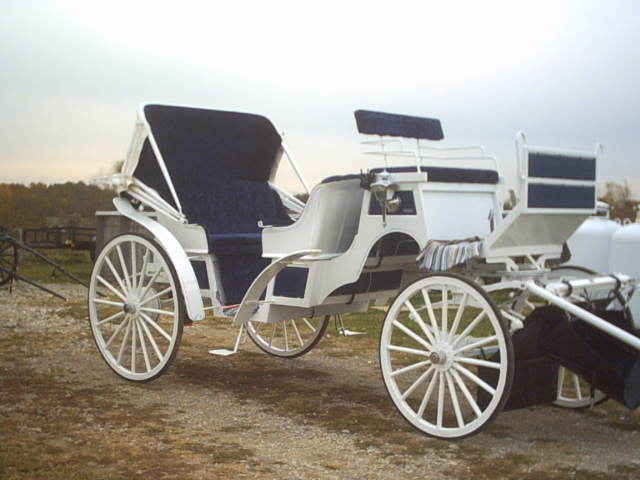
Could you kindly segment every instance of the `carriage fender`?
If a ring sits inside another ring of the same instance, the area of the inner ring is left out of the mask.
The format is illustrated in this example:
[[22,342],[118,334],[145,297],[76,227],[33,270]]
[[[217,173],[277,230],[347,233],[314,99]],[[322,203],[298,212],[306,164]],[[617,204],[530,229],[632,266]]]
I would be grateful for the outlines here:
[[151,233],[164,249],[173,264],[183,294],[188,316],[192,321],[204,320],[204,308],[199,285],[192,266],[183,248],[175,237],[167,228],[135,209],[130,202],[122,198],[114,198],[113,202],[119,213],[142,226]]

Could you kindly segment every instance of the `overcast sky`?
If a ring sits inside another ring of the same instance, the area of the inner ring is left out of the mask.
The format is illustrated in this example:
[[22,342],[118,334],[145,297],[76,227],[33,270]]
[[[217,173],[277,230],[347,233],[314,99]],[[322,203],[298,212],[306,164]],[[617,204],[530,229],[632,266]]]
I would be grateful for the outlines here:
[[[588,1],[491,1],[279,2],[55,1],[3,0],[0,18],[0,182],[88,180],[125,156],[139,103],[151,101],[260,113],[270,118],[282,132],[311,185],[332,174],[360,171],[373,163],[361,154],[352,111],[361,108],[441,118],[445,134],[444,145],[479,144],[498,157],[503,173],[512,180],[515,172],[514,133],[524,129],[531,144],[591,150],[597,140],[606,147],[600,170],[602,180],[627,181],[640,197],[640,2],[632,0]],[[281,181],[292,191],[302,190],[285,172]]]

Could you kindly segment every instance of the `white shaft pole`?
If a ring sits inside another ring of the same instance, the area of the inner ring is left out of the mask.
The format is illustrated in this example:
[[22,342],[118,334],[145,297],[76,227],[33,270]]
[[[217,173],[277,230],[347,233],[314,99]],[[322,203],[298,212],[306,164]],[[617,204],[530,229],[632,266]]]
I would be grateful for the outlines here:
[[546,300],[550,303],[557,306],[570,313],[580,318],[594,327],[610,335],[640,351],[640,339],[591,313],[549,292],[544,288],[539,286],[532,281],[528,281],[525,285],[528,291]]

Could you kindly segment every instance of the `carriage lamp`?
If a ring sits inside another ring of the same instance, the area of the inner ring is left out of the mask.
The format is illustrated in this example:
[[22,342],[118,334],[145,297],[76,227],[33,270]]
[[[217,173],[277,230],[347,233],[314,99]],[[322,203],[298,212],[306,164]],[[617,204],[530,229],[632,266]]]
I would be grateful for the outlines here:
[[381,207],[383,226],[386,226],[386,218],[387,212],[394,213],[400,208],[400,199],[395,196],[395,186],[390,180],[390,174],[385,170],[377,175],[375,181],[370,186],[370,190],[378,202]]

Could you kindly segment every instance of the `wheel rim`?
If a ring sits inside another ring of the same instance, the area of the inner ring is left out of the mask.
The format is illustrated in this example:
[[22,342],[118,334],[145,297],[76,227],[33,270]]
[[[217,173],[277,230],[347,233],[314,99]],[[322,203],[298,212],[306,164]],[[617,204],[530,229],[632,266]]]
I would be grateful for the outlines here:
[[607,395],[599,390],[595,390],[592,397],[591,387],[576,374],[561,366],[558,371],[558,394],[557,398],[553,403],[558,406],[566,408],[585,408],[603,401],[607,399]]
[[[564,367],[560,366],[558,370],[558,376],[557,397],[553,404],[560,407],[566,408],[579,409],[589,407],[607,400],[608,396],[603,392],[599,390],[592,391],[590,385],[578,375],[568,370]],[[549,278],[554,279],[562,279],[566,280],[587,278],[597,273],[584,267],[570,266],[561,266],[552,270],[549,274]]]
[[442,438],[458,438],[472,434],[492,420],[501,409],[508,395],[513,375],[513,352],[511,342],[498,311],[489,299],[468,281],[454,276],[439,275],[424,278],[407,287],[395,300],[388,311],[381,334],[380,351],[381,368],[385,384],[392,400],[402,415],[414,426],[425,433]]
[[315,346],[326,330],[329,320],[329,316],[321,317],[290,319],[276,321],[271,323],[249,322],[247,328],[249,336],[259,348],[272,355],[291,358],[302,355]]
[[182,329],[181,315],[182,307],[177,283],[166,259],[154,244],[145,238],[135,235],[121,235],[107,244],[98,257],[92,272],[89,294],[89,309],[92,332],[99,350],[108,365],[119,375],[129,380],[143,381],[155,378],[168,366],[175,354]]
[[[17,267],[18,258],[18,254],[16,246],[13,242],[8,239],[0,240],[0,286],[10,281]],[[6,231],[5,229],[0,227],[0,238]]]

